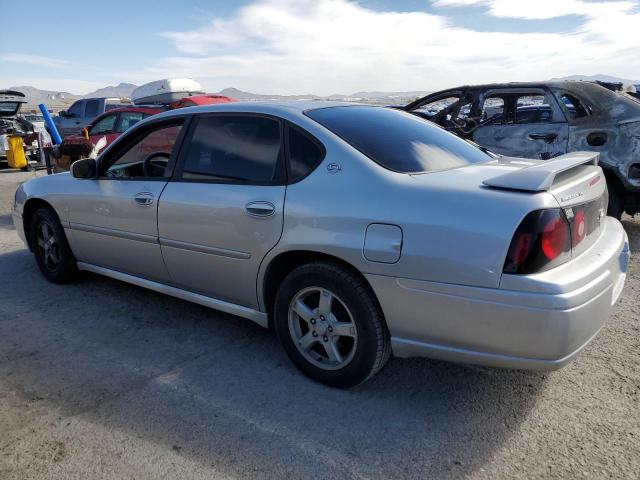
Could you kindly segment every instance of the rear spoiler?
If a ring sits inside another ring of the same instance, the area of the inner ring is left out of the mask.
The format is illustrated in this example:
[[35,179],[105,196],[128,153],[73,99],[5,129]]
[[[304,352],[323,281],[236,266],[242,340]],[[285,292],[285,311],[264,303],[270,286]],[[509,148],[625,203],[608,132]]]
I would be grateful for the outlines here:
[[581,165],[592,165],[597,166],[599,158],[599,153],[595,152],[572,152],[546,161],[485,180],[484,184],[491,187],[518,190],[535,192],[548,191],[551,187],[556,176],[561,173]]

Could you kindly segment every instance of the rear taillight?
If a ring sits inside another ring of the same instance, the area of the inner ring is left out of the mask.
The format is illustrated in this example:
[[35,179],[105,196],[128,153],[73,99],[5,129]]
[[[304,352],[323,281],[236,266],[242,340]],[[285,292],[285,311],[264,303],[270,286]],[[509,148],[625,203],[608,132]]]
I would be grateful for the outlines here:
[[513,238],[508,252],[503,271],[507,273],[529,274],[546,270],[565,262],[571,258],[572,236],[570,226],[562,209],[547,209],[532,212],[527,215],[517,229]]

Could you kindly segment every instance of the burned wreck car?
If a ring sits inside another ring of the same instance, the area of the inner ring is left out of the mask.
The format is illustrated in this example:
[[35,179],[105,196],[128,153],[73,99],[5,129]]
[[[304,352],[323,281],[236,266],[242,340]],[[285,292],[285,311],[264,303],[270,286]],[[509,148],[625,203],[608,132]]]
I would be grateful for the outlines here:
[[600,153],[600,164],[606,176],[610,199],[608,214],[619,218],[625,211],[631,215],[640,212],[640,100],[628,94],[615,92],[596,83],[577,81],[560,81],[556,82],[491,84],[478,86],[466,86],[433,93],[400,108],[436,123],[460,137],[470,140],[497,154],[513,157],[549,159],[573,151],[595,151]]

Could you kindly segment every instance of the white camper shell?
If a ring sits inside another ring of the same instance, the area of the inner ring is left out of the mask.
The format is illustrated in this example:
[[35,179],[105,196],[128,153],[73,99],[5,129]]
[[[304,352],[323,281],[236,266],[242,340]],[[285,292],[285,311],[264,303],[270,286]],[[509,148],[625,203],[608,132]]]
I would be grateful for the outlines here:
[[184,78],[176,79],[164,79],[155,81],[142,85],[134,90],[131,95],[133,103],[137,105],[150,104],[168,104],[189,96],[200,95],[204,94],[202,87],[198,82],[192,79]]

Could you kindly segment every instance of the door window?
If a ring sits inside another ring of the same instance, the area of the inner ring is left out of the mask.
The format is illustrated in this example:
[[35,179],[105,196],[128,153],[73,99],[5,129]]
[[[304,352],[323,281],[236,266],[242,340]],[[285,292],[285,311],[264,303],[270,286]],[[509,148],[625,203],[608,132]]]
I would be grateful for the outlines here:
[[182,170],[182,178],[189,180],[210,180],[247,183],[273,183],[281,180],[281,131],[279,122],[271,118],[258,116],[228,115],[200,116],[186,153]]
[[84,102],[85,101],[78,101],[80,102],[75,102],[68,110],[67,112],[68,116],[73,117],[82,117]]
[[324,154],[323,149],[308,136],[300,131],[296,128],[290,127],[288,131],[289,172],[290,176],[289,181],[295,181],[309,174],[322,159]]
[[99,100],[88,100],[86,103],[84,116],[87,117],[94,117],[98,115],[99,113]]
[[111,178],[168,177],[170,173],[166,167],[182,127],[182,118],[179,124],[166,124],[141,133],[131,144],[125,146],[125,151],[114,154],[113,161],[106,159],[103,172],[104,177]]
[[544,95],[522,95],[517,98],[515,116],[515,123],[518,124],[545,123],[551,123],[553,120],[553,109],[550,102],[546,99]]
[[440,98],[423,105],[412,111],[421,115],[421,116],[429,118],[434,116],[444,110],[450,107],[456,102],[460,100],[460,97],[456,96],[449,96],[451,97]]
[[481,122],[487,122],[494,124],[505,123],[506,118],[505,111],[505,103],[503,97],[491,96],[484,100],[481,111]]
[[141,112],[120,112],[117,123],[114,131],[120,133],[125,131],[132,126],[144,118],[144,114]]
[[89,131],[90,135],[94,135],[101,134],[111,133],[113,130],[116,118],[116,115],[108,115],[101,119],[91,127]]

